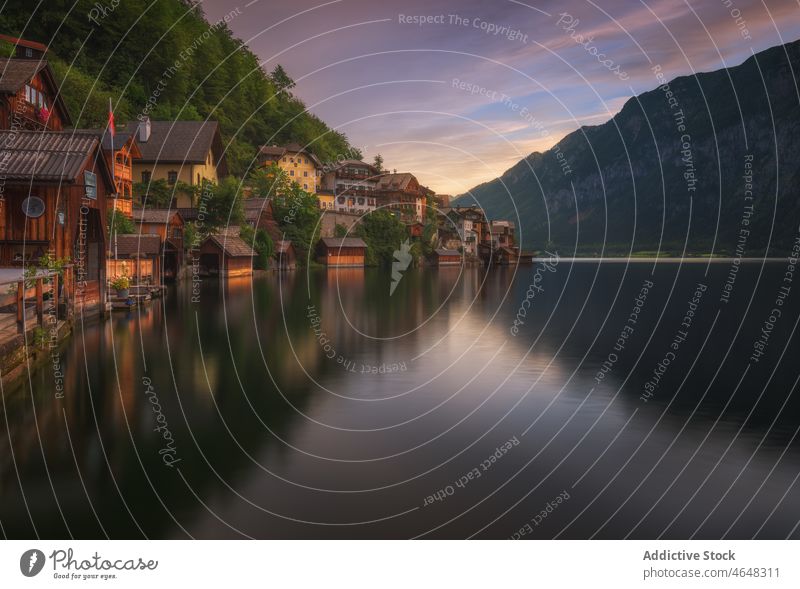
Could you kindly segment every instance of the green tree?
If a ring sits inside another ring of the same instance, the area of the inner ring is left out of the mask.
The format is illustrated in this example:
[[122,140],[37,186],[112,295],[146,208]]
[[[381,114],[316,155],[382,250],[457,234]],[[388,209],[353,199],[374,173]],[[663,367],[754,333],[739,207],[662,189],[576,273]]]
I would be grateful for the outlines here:
[[142,182],[134,183],[133,188],[133,194],[137,201],[144,206],[155,208],[164,208],[169,207],[177,195],[181,193],[188,195],[194,204],[198,195],[202,190],[202,186],[193,186],[182,181],[177,181],[175,185],[171,185],[164,179],[159,179],[148,182]]
[[342,224],[336,223],[334,229],[334,237],[341,238],[348,236],[348,230],[346,226]]
[[274,199],[276,219],[281,230],[292,243],[297,251],[299,260],[306,259],[308,251],[312,248],[319,238],[319,222],[320,213],[316,196],[301,189],[297,183],[292,182],[283,194],[279,195]]
[[270,78],[279,93],[288,93],[288,91],[294,88],[296,84],[289,76],[281,65],[277,65],[270,74]]
[[107,224],[110,238],[115,234],[120,235],[128,234],[132,234],[136,232],[136,227],[134,222],[119,211],[111,209],[107,211]]
[[217,185],[206,186],[203,204],[205,208],[204,219],[207,233],[232,225],[240,225],[244,218],[244,213],[241,195],[241,186],[239,181],[233,177],[226,177]]
[[274,245],[269,235],[262,229],[255,230],[249,225],[246,224],[241,226],[239,235],[244,241],[254,249],[257,255],[256,266],[259,269],[268,269],[271,259],[274,254]]
[[[338,154],[349,153],[351,148],[345,135],[333,130],[317,117],[307,111],[305,104],[290,93],[295,84],[283,67],[276,67],[271,74],[264,71],[257,56],[235,38],[227,26],[212,25],[204,17],[202,10],[186,10],[185,0],[127,0],[115,4],[114,11],[98,23],[86,18],[96,9],[94,0],[31,2],[27,0],[6,0],[0,13],[0,30],[8,34],[50,44],[47,55],[76,127],[97,127],[105,125],[109,96],[115,106],[115,119],[120,126],[127,121],[135,124],[135,116],[146,109],[152,118],[195,120],[210,118],[219,121],[230,171],[235,175],[244,175],[255,158],[258,146],[264,143],[283,143],[294,140],[306,145],[323,161],[333,161]],[[0,52],[11,50],[5,45]],[[106,47],[114,51],[97,50]]]
[[[386,210],[377,210],[364,217],[355,234],[363,239],[367,246],[367,264],[387,267],[391,266],[394,256],[394,252],[400,248],[402,244],[408,237],[406,226],[396,217]],[[412,248],[411,252],[415,259],[419,253]]]
[[374,156],[373,163],[374,167],[380,172],[384,171],[383,170],[384,159],[383,158],[380,154],[378,154]]
[[268,198],[272,198],[278,195],[286,193],[290,187],[290,183],[288,175],[275,162],[268,166],[256,168],[250,174],[248,181],[253,197]]

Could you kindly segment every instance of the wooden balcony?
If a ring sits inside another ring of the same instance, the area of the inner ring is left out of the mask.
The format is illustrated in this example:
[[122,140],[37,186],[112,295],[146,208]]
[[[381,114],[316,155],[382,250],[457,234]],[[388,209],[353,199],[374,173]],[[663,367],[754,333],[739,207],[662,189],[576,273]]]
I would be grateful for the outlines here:
[[132,182],[132,170],[130,166],[126,166],[119,163],[115,163],[114,167],[114,171],[115,179],[119,182]]

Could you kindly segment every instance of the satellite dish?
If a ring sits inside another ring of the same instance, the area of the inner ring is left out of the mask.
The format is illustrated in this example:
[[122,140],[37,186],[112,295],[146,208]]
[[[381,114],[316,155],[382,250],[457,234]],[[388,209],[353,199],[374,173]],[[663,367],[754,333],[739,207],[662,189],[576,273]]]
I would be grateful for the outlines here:
[[37,218],[43,215],[46,207],[44,202],[40,197],[32,196],[23,200],[22,205],[22,212],[28,217],[33,218]]

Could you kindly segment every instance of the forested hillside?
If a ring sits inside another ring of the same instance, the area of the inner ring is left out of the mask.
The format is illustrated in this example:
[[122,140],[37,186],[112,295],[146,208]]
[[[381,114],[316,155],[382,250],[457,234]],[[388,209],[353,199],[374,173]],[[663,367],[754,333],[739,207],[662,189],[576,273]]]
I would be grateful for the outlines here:
[[[7,0],[0,9],[0,33],[41,42],[50,46],[47,57],[55,72],[76,127],[99,127],[106,122],[109,96],[115,105],[115,117],[118,122],[132,121],[142,112],[154,119],[201,120],[207,118],[219,120],[221,126],[231,172],[240,176],[251,163],[258,145],[294,141],[309,146],[324,162],[349,151],[346,136],[330,129],[316,116],[305,112],[305,105],[291,94],[292,81],[277,63],[268,63],[262,68],[257,57],[233,35],[225,22],[208,23],[195,3],[177,0],[128,0],[100,3],[90,0],[48,0],[44,3],[25,0]],[[241,9],[232,6],[228,21],[246,17]]]

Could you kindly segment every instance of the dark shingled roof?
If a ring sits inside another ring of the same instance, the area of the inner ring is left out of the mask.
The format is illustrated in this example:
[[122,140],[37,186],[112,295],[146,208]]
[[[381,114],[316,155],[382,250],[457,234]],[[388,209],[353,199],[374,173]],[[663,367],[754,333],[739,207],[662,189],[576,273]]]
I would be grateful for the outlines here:
[[216,244],[226,255],[233,257],[254,257],[256,254],[252,248],[243,240],[239,237],[234,235],[211,235],[205,239],[210,240]]
[[47,61],[36,59],[0,58],[0,93],[14,94],[34,77],[38,73],[47,66]]
[[[131,137],[133,133],[122,131],[116,131],[113,140],[113,145],[115,150],[119,150]],[[111,134],[106,131],[108,130],[102,130],[102,148],[107,151],[110,151],[112,147],[112,139]]]
[[266,211],[272,205],[268,204],[270,199],[257,197],[253,197],[249,198],[243,199],[242,203],[245,210],[262,210]]
[[180,213],[185,222],[189,222],[197,220],[199,217],[199,209],[194,207],[190,208],[179,207],[177,209]]
[[287,153],[299,153],[311,159],[316,165],[321,167],[322,165],[320,161],[314,154],[297,143],[290,143],[284,146],[278,146],[274,145],[270,146],[261,146],[259,150],[259,155],[272,156],[277,159],[278,159]]
[[116,239],[112,239],[110,245],[111,252],[121,257],[146,256],[160,255],[161,240],[159,235],[155,234],[126,234],[124,235],[117,235]]
[[174,208],[170,209],[166,208],[133,208],[133,217],[135,222],[140,223],[155,223],[166,224],[171,220],[174,215],[180,215],[180,212]]
[[366,248],[365,242],[359,238],[323,238],[322,241],[326,247],[330,248],[351,247],[362,247]]
[[[52,131],[0,131],[0,167],[9,181],[58,182],[74,182],[101,140],[94,132],[76,131],[64,132]],[[97,164],[105,168],[105,159],[100,157]]]
[[213,148],[218,129],[218,121],[151,121],[151,135],[147,142],[138,141],[138,145],[142,154],[141,163],[174,163],[201,164],[205,163],[208,151]]
[[406,190],[411,181],[416,179],[412,173],[400,173],[392,174],[388,174],[381,176],[378,180],[378,189],[383,190]]

